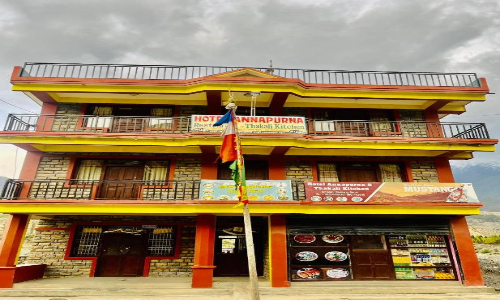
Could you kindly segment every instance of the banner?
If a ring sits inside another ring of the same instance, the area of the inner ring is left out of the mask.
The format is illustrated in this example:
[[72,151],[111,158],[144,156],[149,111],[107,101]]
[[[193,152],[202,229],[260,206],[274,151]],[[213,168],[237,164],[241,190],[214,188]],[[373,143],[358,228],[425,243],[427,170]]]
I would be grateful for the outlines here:
[[[307,134],[306,122],[304,117],[272,116],[237,116],[239,133],[267,133],[290,134]],[[211,126],[223,116],[217,115],[191,115],[190,132],[221,133],[224,127],[217,127]]]
[[305,182],[306,201],[321,202],[359,202],[382,203],[434,202],[438,203],[480,203],[471,183],[423,183],[409,182],[405,183],[399,182],[387,182],[383,183],[379,182]]
[[[247,180],[247,192],[249,201],[254,201],[261,200],[266,201],[283,200],[293,200],[293,198],[290,180]],[[237,192],[235,186],[235,182],[231,180],[201,180],[199,198],[202,200],[238,200]]]

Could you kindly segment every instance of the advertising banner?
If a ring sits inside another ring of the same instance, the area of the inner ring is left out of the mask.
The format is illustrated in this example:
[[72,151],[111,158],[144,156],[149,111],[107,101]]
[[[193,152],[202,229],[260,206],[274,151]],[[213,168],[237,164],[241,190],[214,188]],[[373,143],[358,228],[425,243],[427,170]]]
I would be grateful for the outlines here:
[[471,183],[442,183],[392,182],[305,182],[306,201],[321,202],[359,202],[382,203],[404,203],[413,202],[420,203],[424,202],[449,203],[480,203]]
[[[237,116],[238,124],[238,129],[240,133],[266,133],[289,134],[307,134],[306,122],[304,117],[272,116]],[[222,115],[191,115],[190,132],[222,133],[224,126],[216,127],[212,126],[216,121],[220,119]]]
[[[291,180],[247,180],[247,190],[249,201],[264,200],[264,201],[283,200],[293,200],[291,184]],[[231,180],[201,180],[200,185],[200,191],[199,198],[202,200],[238,200],[237,191],[236,192],[235,182]]]

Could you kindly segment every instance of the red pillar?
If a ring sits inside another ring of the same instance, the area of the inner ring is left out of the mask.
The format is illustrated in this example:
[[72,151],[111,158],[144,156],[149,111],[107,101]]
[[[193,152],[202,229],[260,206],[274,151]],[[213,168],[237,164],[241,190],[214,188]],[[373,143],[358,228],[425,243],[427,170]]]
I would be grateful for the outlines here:
[[269,179],[272,180],[285,180],[286,178],[285,156],[283,155],[272,155],[269,160]]
[[484,283],[479,263],[470,234],[465,216],[457,216],[451,220],[451,226],[456,246],[459,256],[464,277],[464,284],[468,286],[483,286]]
[[448,159],[436,159],[435,161],[435,165],[437,170],[439,181],[440,182],[448,183],[452,183],[455,182],[451,167]]
[[270,261],[271,287],[290,287],[290,283],[288,280],[287,272],[288,268],[287,263],[287,239],[286,220],[283,215],[271,215],[269,218],[270,252]]
[[14,214],[9,217],[6,225],[4,235],[0,243],[0,288],[11,288],[14,282],[15,268],[16,270],[15,264],[28,223],[30,215]]
[[197,219],[195,243],[195,253],[193,269],[192,286],[194,288],[211,288],[213,283],[213,270],[215,269],[214,262],[214,249],[216,225],[216,215],[198,215]]
[[217,178],[218,168],[218,164],[215,162],[217,158],[217,154],[211,154],[203,153],[201,159],[201,179],[211,179],[216,180]]

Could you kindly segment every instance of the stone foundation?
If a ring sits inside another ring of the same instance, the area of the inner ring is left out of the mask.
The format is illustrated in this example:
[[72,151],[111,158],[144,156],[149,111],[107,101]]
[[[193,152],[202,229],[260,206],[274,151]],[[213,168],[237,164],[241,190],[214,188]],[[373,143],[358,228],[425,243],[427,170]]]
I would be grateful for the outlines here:
[[180,257],[177,259],[172,259],[152,260],[150,266],[150,276],[159,277],[190,277],[194,256],[195,228],[195,217],[146,217],[124,216],[56,216],[52,218],[40,220],[31,239],[25,241],[23,248],[31,250],[23,258],[23,263],[28,264],[46,264],[47,266],[44,277],[48,278],[59,277],[85,277],[90,276],[90,271],[92,264],[91,260],[74,258],[70,260],[65,260],[65,254],[69,240],[70,228],[74,222],[84,223],[97,222],[136,222],[145,224],[155,222],[183,223],[181,239],[181,244]]

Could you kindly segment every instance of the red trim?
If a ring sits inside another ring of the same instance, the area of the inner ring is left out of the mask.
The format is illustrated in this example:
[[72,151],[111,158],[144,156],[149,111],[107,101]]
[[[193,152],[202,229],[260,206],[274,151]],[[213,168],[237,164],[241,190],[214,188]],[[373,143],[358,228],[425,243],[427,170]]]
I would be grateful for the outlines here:
[[216,223],[216,216],[210,214],[208,215],[198,215],[197,217],[195,242],[194,265],[191,267],[193,271],[192,280],[192,288],[208,288],[212,287],[214,263],[214,254]]
[[411,161],[405,161],[405,172],[406,178],[408,182],[414,182],[412,170],[413,170],[411,165]]
[[455,182],[451,167],[449,161],[446,159],[435,159],[434,161],[436,168],[438,174],[439,182],[447,182],[451,183]]
[[146,256],[144,266],[143,273],[143,277],[148,277],[149,273],[150,265],[150,261],[153,259],[179,259],[180,257],[181,250],[182,232],[183,226],[192,225],[192,223],[181,222],[177,223],[171,222],[78,222],[72,224],[70,228],[65,229],[59,228],[56,230],[69,230],[70,234],[64,257],[65,260],[92,260],[91,268],[89,273],[89,277],[94,277],[97,265],[98,257],[71,257],[71,249],[72,249],[77,226],[86,226],[90,225],[95,226],[124,225],[158,225],[177,226],[176,239],[176,245],[173,256],[166,256],[162,257],[154,256]]

